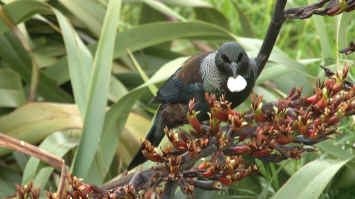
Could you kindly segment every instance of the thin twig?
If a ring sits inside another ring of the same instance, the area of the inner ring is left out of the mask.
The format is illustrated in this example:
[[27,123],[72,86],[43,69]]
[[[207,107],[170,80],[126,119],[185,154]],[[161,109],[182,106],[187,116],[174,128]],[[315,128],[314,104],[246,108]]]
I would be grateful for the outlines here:
[[52,154],[33,145],[23,141],[21,141],[6,135],[2,133],[0,133],[0,146],[1,146],[19,151],[31,156],[37,158],[46,163],[54,167],[55,168],[61,169],[61,175],[60,182],[58,186],[57,194],[57,199],[62,199],[63,194],[66,181],[65,176],[66,178],[67,169],[64,160]]
[[67,171],[67,167],[64,163],[64,160],[63,162],[62,168],[61,170],[61,174],[60,181],[58,187],[56,197],[57,195],[57,199],[62,199],[63,197],[63,196],[65,189],[66,181]]

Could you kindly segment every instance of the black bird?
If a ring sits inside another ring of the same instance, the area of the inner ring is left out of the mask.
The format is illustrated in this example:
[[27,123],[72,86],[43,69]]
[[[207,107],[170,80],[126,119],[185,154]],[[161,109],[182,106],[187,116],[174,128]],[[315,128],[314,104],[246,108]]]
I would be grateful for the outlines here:
[[[250,94],[254,86],[257,76],[257,67],[254,59],[250,59],[243,48],[238,43],[232,42],[227,42],[222,45],[220,49],[212,52],[202,54],[198,54],[191,57],[175,72],[159,90],[157,95],[154,101],[161,104],[156,115],[153,125],[147,135],[146,140],[149,140],[154,146],[158,146],[164,135],[163,129],[167,127],[170,129],[187,123],[186,116],[189,100],[195,98],[196,102],[195,109],[200,112],[197,118],[202,121],[208,119],[208,114],[209,108],[205,99],[205,92],[216,94],[218,96],[224,94],[227,100],[232,102],[232,107],[235,107],[242,103]],[[129,170],[146,161],[146,158],[142,155],[142,146],[133,159],[128,167]]]

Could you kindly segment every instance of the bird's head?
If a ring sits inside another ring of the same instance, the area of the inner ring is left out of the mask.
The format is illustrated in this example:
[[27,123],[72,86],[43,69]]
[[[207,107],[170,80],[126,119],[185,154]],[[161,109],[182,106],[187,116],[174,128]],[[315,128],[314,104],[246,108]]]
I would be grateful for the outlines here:
[[215,58],[215,62],[218,69],[221,73],[227,77],[227,85],[228,89],[232,92],[241,92],[246,88],[247,84],[247,80],[249,76],[249,58],[245,51],[238,43],[232,42],[228,42],[223,44],[219,50],[218,50]]

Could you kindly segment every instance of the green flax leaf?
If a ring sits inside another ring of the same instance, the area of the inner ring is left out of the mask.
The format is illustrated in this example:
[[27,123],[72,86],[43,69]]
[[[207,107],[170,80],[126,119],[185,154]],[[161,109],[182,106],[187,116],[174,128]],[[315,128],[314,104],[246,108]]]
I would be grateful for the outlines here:
[[[58,132],[49,136],[40,144],[39,148],[40,148],[58,157],[63,157],[67,152],[79,144],[79,134],[68,132]],[[30,181],[34,181],[35,186],[38,186],[44,189],[50,175],[55,168],[46,166],[47,167],[41,167],[40,160],[36,158],[31,157],[27,163],[22,177],[22,184],[24,185],[30,182]]]
[[[89,175],[89,170],[93,162],[103,130],[106,107],[109,90],[114,47],[118,23],[121,4],[121,0],[110,0],[104,21],[93,64],[93,67],[89,87],[88,98],[86,112],[84,122],[83,133],[78,151],[74,163],[73,174],[84,179]],[[95,179],[89,183],[94,183],[100,179]]]
[[72,84],[75,100],[79,107],[83,119],[86,111],[86,105],[88,97],[88,82],[90,81],[90,77],[92,69],[93,59],[91,53],[83,43],[77,34],[75,30],[63,14],[56,10],[54,10],[61,28],[65,44],[66,49],[69,68],[70,79]]
[[132,90],[125,95],[121,97],[117,103],[115,103],[107,113],[105,119],[104,132],[102,138],[100,142],[100,146],[97,157],[100,155],[103,157],[96,159],[97,167],[90,170],[93,172],[100,172],[102,178],[104,178],[108,171],[112,162],[114,156],[116,152],[115,148],[116,149],[120,141],[117,138],[117,136],[125,136],[120,134],[124,131],[125,125],[130,112],[132,108],[135,103],[149,86],[164,81],[169,77],[182,65],[186,58],[179,58],[170,62],[165,65],[151,77],[151,79],[142,85]]
[[318,199],[321,194],[332,179],[335,175],[346,163],[350,161],[353,157],[349,158],[340,160],[326,159],[319,159],[311,162],[307,164],[294,174],[279,190],[274,196],[273,199],[282,199],[286,198],[291,199]]
[[[82,121],[80,117],[80,113],[75,105],[68,104],[46,103],[29,103],[17,109],[13,112],[7,115],[0,117],[0,132],[6,133],[8,135],[17,139],[23,140],[33,144],[37,143],[56,131],[71,129],[82,129]],[[0,156],[7,154],[11,151],[4,148],[0,148]]]

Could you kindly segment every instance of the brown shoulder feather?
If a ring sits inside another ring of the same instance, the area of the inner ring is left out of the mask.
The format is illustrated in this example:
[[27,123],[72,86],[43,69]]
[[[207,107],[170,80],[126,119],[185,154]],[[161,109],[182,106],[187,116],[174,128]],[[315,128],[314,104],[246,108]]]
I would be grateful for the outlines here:
[[177,78],[181,78],[182,79],[184,84],[186,84],[202,82],[200,71],[200,66],[203,59],[204,58],[208,55],[208,53],[204,53],[202,54],[197,54],[193,56],[192,56],[187,60],[185,62],[181,68],[181,69],[177,75]]

